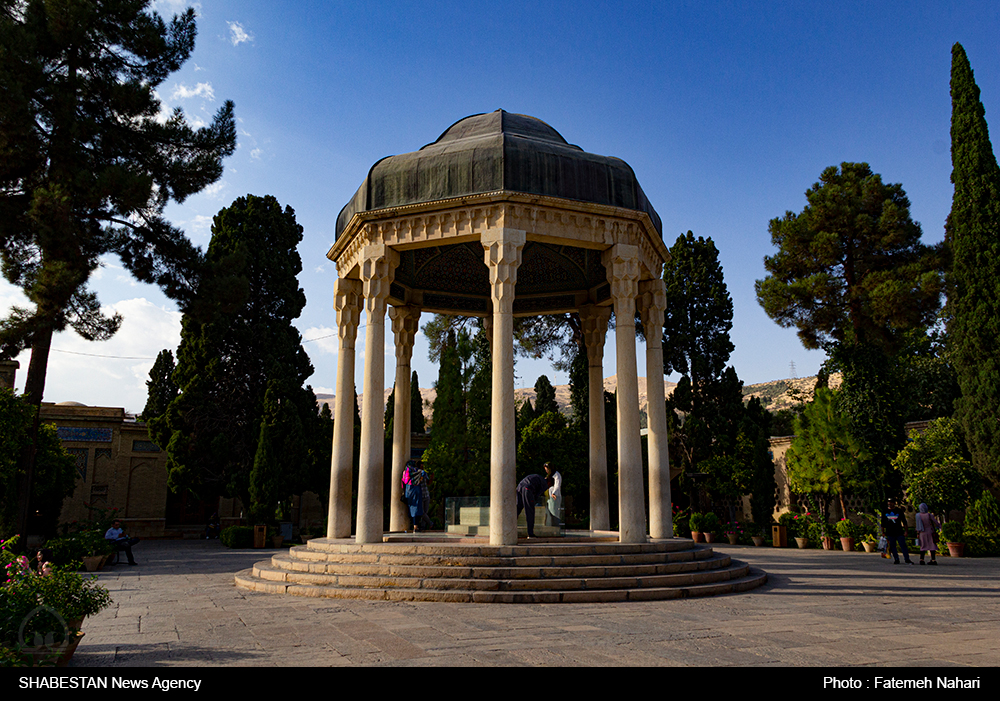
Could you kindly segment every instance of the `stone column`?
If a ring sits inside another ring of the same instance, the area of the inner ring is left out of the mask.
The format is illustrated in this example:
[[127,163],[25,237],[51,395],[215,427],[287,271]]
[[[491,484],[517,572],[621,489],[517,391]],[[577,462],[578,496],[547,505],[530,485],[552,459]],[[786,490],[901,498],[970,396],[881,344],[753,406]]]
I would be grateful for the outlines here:
[[592,530],[610,530],[610,518],[607,465],[606,426],[604,404],[603,366],[604,346],[611,308],[589,305],[579,309],[588,357],[589,371],[589,449],[590,525]]
[[649,475],[649,531],[652,538],[673,538],[669,456],[664,393],[662,335],[666,302],[664,280],[658,279],[640,282],[639,287],[639,307],[643,326],[646,331],[646,365],[648,410],[647,408]]
[[362,283],[358,280],[339,278],[334,282],[334,304],[338,328],[339,346],[334,408],[334,419],[327,538],[343,538],[351,536],[351,520],[354,398],[355,344],[360,317]]
[[405,531],[410,523],[410,516],[406,505],[402,500],[402,474],[410,454],[411,424],[410,426],[411,358],[415,335],[419,327],[420,308],[412,306],[395,306],[388,309],[395,338],[396,358],[397,362],[394,389],[392,479],[390,505],[390,531]]
[[517,540],[516,483],[515,459],[516,455],[515,416],[513,376],[513,320],[512,309],[518,268],[526,238],[525,231],[505,228],[488,231],[480,238],[485,250],[485,261],[489,270],[493,311],[491,447],[490,526],[490,545],[515,545]]
[[616,343],[618,391],[617,401],[619,490],[619,526],[620,542],[627,543],[645,542],[646,536],[639,415],[635,333],[635,313],[639,274],[638,247],[617,243],[601,256],[610,282],[616,322]]
[[366,331],[364,381],[361,415],[362,424],[360,457],[356,543],[361,544],[383,542],[383,509],[382,504],[384,456],[384,347],[386,302],[393,273],[399,259],[399,254],[383,243],[365,245],[361,261],[361,278],[364,288],[364,299],[366,311]]

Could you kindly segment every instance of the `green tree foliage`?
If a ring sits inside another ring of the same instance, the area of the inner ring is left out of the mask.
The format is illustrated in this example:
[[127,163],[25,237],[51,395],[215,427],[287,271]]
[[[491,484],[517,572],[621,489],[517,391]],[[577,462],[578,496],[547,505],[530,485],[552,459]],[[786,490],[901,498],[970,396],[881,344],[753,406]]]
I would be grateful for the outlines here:
[[750,467],[750,474],[746,489],[750,496],[753,521],[765,529],[771,521],[776,499],[775,469],[769,441],[771,433],[771,415],[763,407],[758,398],[754,397],[747,403],[737,442],[743,462]]
[[226,102],[209,126],[194,130],[179,110],[162,120],[156,90],[170,74],[178,70],[193,51],[196,33],[194,9],[189,9],[167,24],[142,0],[5,0],[0,7],[0,218],[0,244],[4,277],[24,291],[34,308],[16,308],[0,324],[0,353],[10,358],[31,345],[32,357],[25,386],[28,401],[37,405],[41,401],[52,333],[71,327],[87,340],[102,340],[114,334],[122,319],[102,316],[96,295],[86,287],[103,254],[115,254],[138,281],[158,284],[169,297],[187,305],[197,286],[200,252],[162,214],[169,200],[181,202],[220,178],[223,159],[235,150],[235,123],[232,103]]
[[795,421],[795,437],[786,455],[788,477],[793,491],[802,494],[819,494],[825,498],[834,495],[839,497],[842,514],[848,514],[843,498],[844,492],[860,485],[866,476],[861,466],[867,457],[864,446],[852,433],[850,421],[841,409],[841,393],[822,388],[816,391],[814,399]]
[[[241,197],[215,217],[207,257],[209,267],[201,292],[212,297],[203,306],[212,313],[184,315],[175,378],[181,391],[162,418],[150,421],[151,434],[168,452],[168,481],[172,489],[192,488],[207,497],[222,493],[238,497],[251,508],[250,475],[256,460],[268,388],[282,407],[282,416],[294,413],[300,426],[314,425],[318,418],[315,394],[304,383],[313,370],[293,323],[305,306],[305,296],[296,279],[302,265],[296,248],[303,235],[291,208],[283,208],[273,197]],[[322,485],[302,484],[303,476],[310,474],[307,445],[301,440],[287,442],[275,455],[280,463],[284,496],[305,487],[320,492]]]
[[907,497],[913,505],[927,503],[932,512],[947,515],[950,511],[963,510],[981,490],[983,480],[970,463],[961,425],[955,418],[943,417],[930,422],[924,431],[913,432],[908,443],[893,460],[892,467],[900,473]]
[[538,416],[546,413],[559,411],[555,396],[555,390],[547,376],[543,375],[536,380],[534,388],[536,394],[535,411]]
[[[38,512],[36,521],[31,523],[34,532],[50,535],[54,534],[63,500],[74,491],[76,477],[75,460],[64,448],[53,425],[43,423],[39,428],[36,458],[31,498]],[[35,413],[33,408],[7,388],[0,387],[0,494],[11,496],[16,495],[20,468],[19,456],[30,443]],[[0,540],[17,535],[18,526],[17,501],[11,498],[0,499]]]
[[141,415],[144,421],[160,417],[165,413],[169,404],[177,397],[179,390],[173,379],[175,364],[173,354],[170,350],[164,350],[159,353],[149,374],[150,380],[146,382],[147,390],[147,401]]
[[[682,377],[667,403],[668,431],[671,437],[670,456],[688,470],[701,470],[700,463],[713,457],[734,456],[736,438],[743,413],[742,384],[733,368],[727,366],[733,346],[729,336],[732,325],[733,307],[714,242],[689,232],[679,237],[670,250],[671,259],[664,267],[663,278],[666,284],[666,307],[663,334],[664,374],[681,373]],[[715,469],[723,464],[716,461]]]
[[844,381],[839,402],[870,457],[865,481],[871,490],[869,502],[883,501],[881,477],[885,475],[892,456],[902,446],[905,408],[899,388],[902,377],[897,370],[896,354],[906,345],[910,331],[929,329],[940,306],[944,262],[943,247],[923,245],[920,226],[910,218],[908,199],[900,184],[887,184],[864,163],[845,163],[825,169],[819,179],[806,193],[808,204],[799,215],[791,212],[770,222],[769,228],[777,253],[764,259],[769,276],[756,282],[757,299],[768,315],[784,328],[796,328],[805,348],[826,348],[833,368],[843,371]]
[[831,342],[872,344],[889,353],[898,347],[898,331],[929,327],[940,305],[939,298],[942,290],[941,249],[921,244],[921,227],[910,218],[908,199],[900,184],[884,184],[866,163],[844,163],[824,169],[819,181],[806,192],[808,204],[800,214],[791,212],[770,221],[769,230],[778,253],[763,260],[769,275],[755,284],[757,299],[768,315],[784,328],[796,328],[805,348],[819,348]]
[[413,371],[411,376],[410,393],[410,407],[411,431],[417,433],[424,433],[426,430],[426,424],[423,412],[423,402],[420,390],[417,372]]
[[948,279],[948,342],[962,394],[956,409],[965,431],[974,466],[995,484],[1000,484],[1000,363],[995,347],[1000,333],[1000,171],[990,142],[985,112],[967,55],[959,43],[952,48],[951,92],[952,100],[952,120],[951,129],[954,196],[945,237],[953,257],[952,269]]

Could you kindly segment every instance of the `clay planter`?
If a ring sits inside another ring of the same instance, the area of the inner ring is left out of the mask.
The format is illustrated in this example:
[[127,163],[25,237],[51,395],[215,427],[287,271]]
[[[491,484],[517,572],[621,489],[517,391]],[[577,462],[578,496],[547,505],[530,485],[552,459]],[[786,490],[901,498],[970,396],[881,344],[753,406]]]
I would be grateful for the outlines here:
[[104,564],[106,557],[105,555],[101,555],[97,556],[86,556],[82,558],[83,564],[88,572],[94,572],[100,570]]
[[808,546],[808,538],[795,537],[796,545],[801,549],[806,549]]
[[845,552],[849,552],[853,551],[854,545],[854,537],[842,537],[840,538],[842,550]]
[[764,538],[759,536],[754,536],[753,535],[752,540],[755,546],[760,547],[764,545]]
[[865,552],[869,553],[876,552],[878,547],[877,543],[873,541],[863,541],[862,544],[865,550]]
[[704,542],[707,543],[713,543],[714,541],[714,534],[710,532],[703,532],[702,535],[703,535],[705,540]]
[[950,557],[963,557],[964,551],[964,543],[960,543],[948,542],[947,545],[949,552]]
[[274,548],[281,548],[284,540],[281,534],[272,536],[272,544]]
[[822,539],[822,543],[823,549],[828,550],[834,550],[833,542],[833,538],[825,536]]
[[728,540],[731,545],[736,545],[738,540],[738,536],[735,534],[727,534],[727,536]]
[[20,653],[31,660],[31,667],[47,666],[66,667],[84,635],[82,632],[76,632],[71,634],[69,641],[60,645],[23,648]]
[[704,538],[704,534],[700,532],[692,531],[691,535],[694,542],[699,543],[705,542]]

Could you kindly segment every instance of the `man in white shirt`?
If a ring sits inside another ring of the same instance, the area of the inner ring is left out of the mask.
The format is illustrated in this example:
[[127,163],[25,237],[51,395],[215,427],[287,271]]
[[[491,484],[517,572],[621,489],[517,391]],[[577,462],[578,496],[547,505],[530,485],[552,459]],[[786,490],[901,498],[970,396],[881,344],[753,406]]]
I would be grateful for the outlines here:
[[548,490],[549,497],[547,502],[546,525],[553,526],[561,526],[562,492],[561,493],[562,478],[560,473],[552,468],[551,463],[546,462],[543,466],[545,470],[549,487]]
[[118,550],[125,550],[129,565],[136,565],[131,548],[135,543],[139,542],[139,538],[129,538],[121,527],[121,521],[115,520],[112,525],[105,534],[105,539],[110,541],[115,545]]

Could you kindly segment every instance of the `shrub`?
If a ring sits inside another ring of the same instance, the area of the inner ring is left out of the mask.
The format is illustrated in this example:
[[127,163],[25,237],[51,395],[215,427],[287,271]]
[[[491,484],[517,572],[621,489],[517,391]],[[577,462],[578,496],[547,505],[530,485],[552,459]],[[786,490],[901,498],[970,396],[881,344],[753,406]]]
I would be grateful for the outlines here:
[[97,577],[84,577],[74,571],[56,566],[50,574],[38,575],[27,566],[27,559],[14,554],[12,547],[17,537],[0,543],[0,566],[4,568],[5,580],[0,589],[0,664],[22,665],[20,653],[23,647],[44,644],[63,644],[73,632],[75,621],[97,613],[111,605],[111,599],[107,590],[97,584]]
[[966,547],[966,553],[971,556],[976,557],[991,557],[1000,556],[1000,534],[993,532],[988,532],[977,529],[966,528],[963,537]]
[[963,534],[963,527],[961,523],[957,521],[947,521],[942,525],[940,530],[941,536],[946,542],[962,542]]
[[691,512],[685,509],[679,509],[675,506],[672,506],[673,512],[673,528],[675,537],[690,537],[691,530],[689,522]]
[[990,492],[984,490],[983,494],[970,506],[966,513],[964,522],[966,531],[979,531],[985,533],[1000,534],[1000,506]]
[[251,548],[253,545],[253,528],[248,526],[231,526],[222,530],[220,534],[220,540],[226,547],[233,548]]
[[704,532],[716,534],[719,532],[721,524],[719,518],[715,513],[710,511],[704,514],[702,519],[701,530]]

